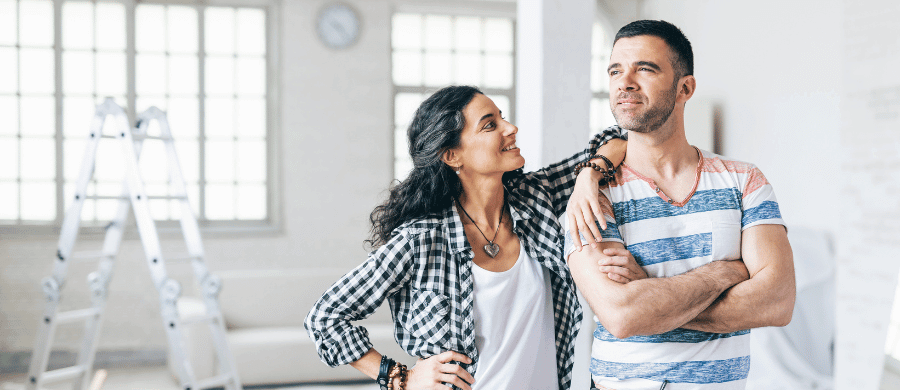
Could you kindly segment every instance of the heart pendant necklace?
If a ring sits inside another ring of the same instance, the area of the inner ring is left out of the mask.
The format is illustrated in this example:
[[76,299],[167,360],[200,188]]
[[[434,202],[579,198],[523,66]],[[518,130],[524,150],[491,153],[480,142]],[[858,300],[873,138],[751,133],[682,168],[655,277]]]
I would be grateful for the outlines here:
[[[482,248],[489,257],[494,258],[498,254],[500,250],[500,246],[492,241],[494,240],[488,240],[483,231],[479,228],[477,224],[462,206],[460,201],[457,199],[457,203],[466,216],[470,219],[477,229],[488,243]],[[496,239],[499,232],[499,226],[502,224],[503,210],[501,207],[501,213],[496,230],[495,229],[494,239]]]

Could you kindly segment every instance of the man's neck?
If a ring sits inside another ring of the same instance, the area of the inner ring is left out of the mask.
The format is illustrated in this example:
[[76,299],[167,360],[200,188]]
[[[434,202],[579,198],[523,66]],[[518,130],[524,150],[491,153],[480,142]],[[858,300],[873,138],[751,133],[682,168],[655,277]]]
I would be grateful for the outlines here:
[[625,163],[643,175],[653,179],[664,181],[676,179],[679,175],[689,172],[695,172],[699,160],[699,156],[694,147],[689,144],[686,138],[683,127],[662,128],[650,133],[629,132]]

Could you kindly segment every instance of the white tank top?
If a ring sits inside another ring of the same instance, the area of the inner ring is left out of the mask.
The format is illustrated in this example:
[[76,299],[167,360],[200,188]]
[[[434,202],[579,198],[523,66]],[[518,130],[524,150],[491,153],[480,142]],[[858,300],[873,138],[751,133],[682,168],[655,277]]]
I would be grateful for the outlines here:
[[472,267],[474,282],[475,342],[480,356],[475,376],[476,382],[473,389],[558,389],[554,318],[552,308],[549,271],[530,258],[524,248],[520,248],[520,254],[515,264],[509,270],[502,272],[490,272],[476,265]]

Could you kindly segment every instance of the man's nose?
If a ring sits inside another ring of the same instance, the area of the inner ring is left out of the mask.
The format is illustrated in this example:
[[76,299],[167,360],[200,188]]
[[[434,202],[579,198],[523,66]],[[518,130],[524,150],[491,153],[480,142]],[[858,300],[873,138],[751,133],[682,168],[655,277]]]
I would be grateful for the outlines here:
[[617,89],[623,91],[633,91],[638,89],[639,87],[634,78],[634,73],[626,71],[622,75],[617,82],[618,84]]

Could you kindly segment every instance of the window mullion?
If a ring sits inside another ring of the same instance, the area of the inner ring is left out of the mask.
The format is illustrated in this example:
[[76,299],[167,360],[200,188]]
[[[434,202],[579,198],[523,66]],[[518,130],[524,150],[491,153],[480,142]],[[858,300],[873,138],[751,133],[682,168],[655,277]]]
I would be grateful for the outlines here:
[[198,219],[201,221],[207,221],[206,206],[206,171],[205,167],[206,137],[205,115],[206,109],[205,62],[206,57],[205,46],[205,6],[197,5],[198,19],[198,102],[198,150],[199,166],[198,179]]
[[136,105],[136,31],[135,10],[136,4],[134,1],[126,0],[124,2],[125,7],[126,27],[126,87],[127,113],[133,122],[137,118]]
[[54,26],[54,66],[55,89],[54,93],[55,107],[55,137],[54,137],[56,153],[55,175],[56,203],[56,216],[54,220],[55,225],[61,224],[65,213],[64,184],[63,164],[64,160],[63,131],[63,101],[62,48],[62,10],[63,0],[53,0]]

